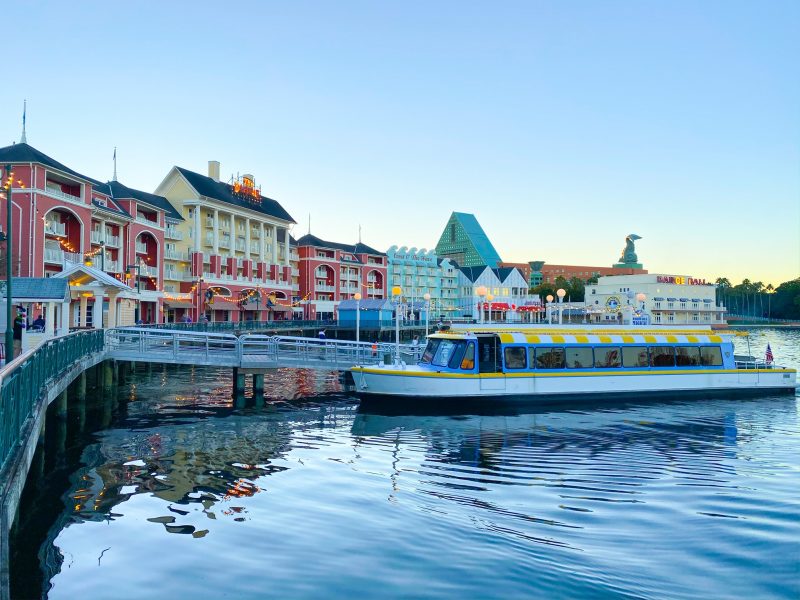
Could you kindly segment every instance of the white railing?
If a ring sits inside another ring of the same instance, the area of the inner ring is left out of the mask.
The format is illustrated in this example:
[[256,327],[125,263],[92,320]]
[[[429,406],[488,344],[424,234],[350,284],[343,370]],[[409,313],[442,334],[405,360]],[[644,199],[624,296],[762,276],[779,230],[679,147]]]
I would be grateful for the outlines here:
[[64,260],[64,251],[60,249],[50,248],[44,248],[44,261],[51,263],[63,264]]
[[71,202],[80,204],[84,204],[83,198],[79,196],[75,196],[64,192],[59,189],[50,187],[45,187],[44,193],[53,197]]
[[120,273],[120,268],[119,263],[120,262],[106,259],[104,265],[106,272],[115,273]]
[[[111,329],[106,332],[106,346],[109,357],[181,364],[206,364],[210,365],[257,368],[284,367],[315,368],[331,371],[349,370],[353,365],[373,365],[381,363],[393,363],[396,359],[396,348],[394,344],[332,340],[286,336],[218,334],[199,331],[186,331],[132,327]],[[408,365],[418,361],[421,348],[403,344],[400,348],[400,360]]]
[[226,248],[230,249],[231,245],[230,244],[230,238],[225,236],[220,236],[218,246],[222,248]]
[[260,230],[258,229],[251,229],[251,238],[256,239],[260,239]]
[[316,292],[317,291],[324,292],[332,292],[336,291],[334,286],[317,284],[315,287]]
[[151,226],[159,227],[159,224],[157,220],[152,220],[141,214],[137,214],[135,220],[137,222]]
[[167,239],[178,240],[183,240],[184,238],[183,232],[180,231],[173,227],[167,227],[165,230],[165,236]]
[[205,226],[208,227],[214,227],[214,218],[211,216],[206,216],[205,222]]
[[48,234],[62,237],[66,235],[66,228],[64,223],[53,221],[48,220],[45,224],[45,233]]
[[141,253],[146,254],[148,253],[148,249],[146,243],[136,242],[135,247],[136,253]]
[[250,246],[250,252],[253,254],[259,254],[260,250],[260,243],[251,241]]
[[164,279],[176,280],[180,279],[179,274],[179,270],[170,265],[165,265],[164,272]]
[[139,268],[139,272],[141,276],[158,277],[158,271],[157,267],[153,266],[149,266],[141,265]]
[[119,236],[112,235],[108,232],[106,232],[106,246],[119,247],[120,243]]
[[99,244],[103,241],[102,238],[102,231],[94,230],[93,229],[90,233],[90,239],[91,243]]
[[188,260],[188,256],[187,253],[176,249],[167,247],[165,250],[165,259],[182,260]]
[[246,241],[237,239],[235,243],[235,250],[238,251],[244,252],[245,250],[245,242]]

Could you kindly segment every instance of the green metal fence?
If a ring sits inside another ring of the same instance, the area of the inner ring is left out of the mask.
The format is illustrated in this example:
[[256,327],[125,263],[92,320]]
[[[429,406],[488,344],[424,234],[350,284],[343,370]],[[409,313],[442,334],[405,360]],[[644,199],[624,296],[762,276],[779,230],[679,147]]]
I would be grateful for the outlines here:
[[0,471],[4,467],[6,462],[12,455],[17,445],[21,443],[21,431],[26,419],[32,416],[35,405],[47,384],[73,366],[82,359],[104,349],[104,330],[94,330],[74,333],[45,342],[23,360],[7,367],[0,372]]

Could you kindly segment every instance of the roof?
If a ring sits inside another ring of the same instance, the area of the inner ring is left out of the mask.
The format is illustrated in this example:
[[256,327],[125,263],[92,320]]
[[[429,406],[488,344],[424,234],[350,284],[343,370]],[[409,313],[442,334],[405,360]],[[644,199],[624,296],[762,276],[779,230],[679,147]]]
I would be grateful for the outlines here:
[[[363,299],[358,301],[360,310],[377,310],[379,309],[392,310],[392,302],[386,299]],[[338,306],[338,311],[347,310],[355,310],[357,301],[348,299],[340,302]]]
[[234,194],[232,188],[229,184],[217,181],[212,178],[181,167],[174,167],[200,195],[254,211],[263,213],[276,218],[293,223],[296,223],[284,208],[275,200],[259,195],[261,200],[260,204],[245,201]]
[[492,270],[497,276],[502,283],[517,267],[500,267],[498,268],[493,268]]
[[53,275],[51,279],[73,280],[77,285],[91,284],[92,280],[106,287],[110,287],[129,292],[133,290],[126,284],[97,268],[81,264],[75,264]]
[[474,283],[486,269],[487,267],[485,264],[480,266],[468,267],[463,267],[459,266],[458,268],[470,281]]
[[354,245],[344,244],[326,241],[308,233],[297,240],[297,246],[309,246],[322,247],[341,250],[347,252],[355,254],[365,254],[386,256],[386,253],[379,251],[360,242]]
[[91,181],[91,179],[69,168],[26,143],[20,143],[0,148],[0,162],[5,163],[23,163],[30,162],[39,163],[53,168],[85,180]]
[[174,207],[165,197],[130,188],[116,181],[110,181],[105,184],[110,191],[111,197],[115,199],[132,199],[149,205],[164,211],[167,217],[178,220],[184,220],[183,218]]
[[64,279],[46,278],[18,278],[14,277],[12,284],[12,291],[13,301],[17,302],[22,301],[44,301],[49,300],[54,301],[63,302],[69,299],[68,281]]
[[89,180],[92,184],[92,190],[107,197],[109,201],[105,206],[99,203],[92,197],[92,203],[94,207],[100,210],[104,210],[123,215],[128,218],[132,218],[129,212],[120,205],[112,196],[111,189],[108,183],[103,183],[89,178]]
[[486,264],[491,265],[495,265],[502,260],[486,234],[473,214],[467,213],[453,212],[451,216],[458,221],[474,246],[476,251]]

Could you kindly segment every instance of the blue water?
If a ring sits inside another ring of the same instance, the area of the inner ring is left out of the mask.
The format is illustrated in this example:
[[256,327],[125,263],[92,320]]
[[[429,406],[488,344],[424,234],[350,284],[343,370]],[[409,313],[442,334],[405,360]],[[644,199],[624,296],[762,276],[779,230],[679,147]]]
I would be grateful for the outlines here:
[[[57,462],[48,481],[64,480],[56,508],[37,508],[45,502],[31,495],[28,518],[17,537],[32,540],[41,529],[38,556],[19,557],[13,564],[18,579],[30,575],[51,598],[342,598],[360,596],[388,598],[519,597],[564,598],[799,598],[800,589],[800,404],[793,394],[754,399],[702,399],[509,408],[482,415],[384,415],[361,410],[333,376],[281,370],[269,379],[267,407],[237,408],[231,404],[227,370],[137,371],[115,391],[111,423],[74,442],[67,461]],[[800,332],[769,330],[753,332],[750,351],[760,357],[769,340],[778,362],[800,366]],[[88,425],[104,423],[102,407],[88,414]]]

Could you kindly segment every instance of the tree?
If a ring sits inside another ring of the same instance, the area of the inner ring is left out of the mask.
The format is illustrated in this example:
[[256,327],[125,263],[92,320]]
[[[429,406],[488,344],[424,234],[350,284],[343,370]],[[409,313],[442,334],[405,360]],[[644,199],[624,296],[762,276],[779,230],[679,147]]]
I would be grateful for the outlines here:
[[800,278],[781,283],[775,290],[773,302],[775,317],[785,319],[800,319]]
[[770,282],[765,288],[768,300],[768,319],[772,320],[771,319],[771,300],[773,293],[774,295],[775,289],[774,287]]
[[571,301],[578,302],[582,302],[585,298],[585,286],[584,281],[577,277],[572,277],[569,281],[567,290]]
[[724,277],[720,277],[716,279],[717,290],[717,304],[719,304],[722,298],[722,304],[726,306],[728,305],[727,296],[728,291],[731,287],[731,283],[729,279]]

